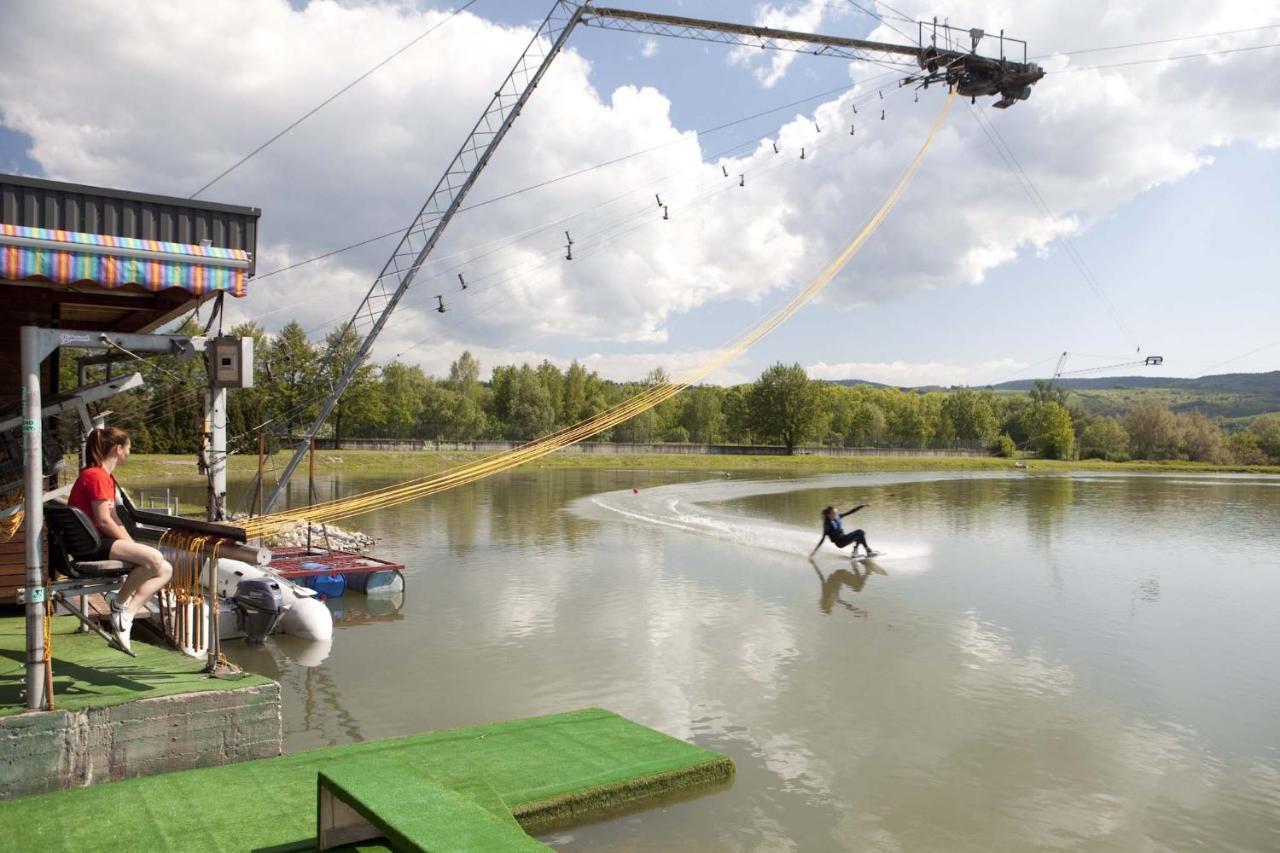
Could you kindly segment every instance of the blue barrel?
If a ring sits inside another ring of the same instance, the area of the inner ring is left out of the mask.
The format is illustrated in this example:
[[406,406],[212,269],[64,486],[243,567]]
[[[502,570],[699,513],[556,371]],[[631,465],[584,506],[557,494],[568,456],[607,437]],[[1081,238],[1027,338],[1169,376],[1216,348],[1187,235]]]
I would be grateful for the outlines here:
[[345,576],[340,573],[334,573],[303,577],[299,579],[305,587],[315,590],[321,599],[334,599],[342,597],[347,587]]

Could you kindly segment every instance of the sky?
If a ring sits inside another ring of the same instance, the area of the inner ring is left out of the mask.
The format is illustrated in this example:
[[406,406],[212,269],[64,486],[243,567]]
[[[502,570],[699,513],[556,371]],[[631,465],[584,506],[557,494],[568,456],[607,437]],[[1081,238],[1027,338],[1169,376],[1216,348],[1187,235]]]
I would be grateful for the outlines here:
[[[1279,369],[1280,49],[1237,50],[1280,42],[1280,0],[1206,4],[1175,0],[1041,2],[862,3],[876,18],[846,0],[629,0],[629,8],[900,42],[916,31],[905,19],[941,18],[1023,38],[1049,73],[1027,101],[1003,111],[957,99],[915,179],[883,225],[818,298],[711,381],[749,381],[774,362],[800,362],[813,377],[909,384],[981,384],[1050,374],[1064,350],[1070,372],[1163,355],[1162,368],[1117,368],[1116,373],[1184,376]],[[466,348],[488,369],[505,362],[577,359],[611,379],[636,379],[658,366],[679,377],[805,287],[861,229],[923,141],[946,93],[898,87],[898,74],[872,64],[579,28],[467,197],[470,205],[589,168],[583,173],[458,214],[379,340],[373,355],[417,363],[438,376]],[[478,0],[453,18],[456,4],[210,0],[194,18],[181,5],[129,0],[2,0],[11,35],[0,57],[0,171],[185,197],[333,93],[433,26],[431,33],[199,196],[263,209],[256,280],[229,313],[274,330],[294,318],[317,338],[347,319],[395,246],[389,238],[272,276],[265,273],[407,225],[532,35],[551,0]],[[1027,191],[985,128],[991,126],[1029,179]],[[1227,49],[1216,56],[1104,68],[1093,67]],[[574,261],[564,260],[565,230],[574,238]],[[1092,49],[1174,39],[1141,47]]]

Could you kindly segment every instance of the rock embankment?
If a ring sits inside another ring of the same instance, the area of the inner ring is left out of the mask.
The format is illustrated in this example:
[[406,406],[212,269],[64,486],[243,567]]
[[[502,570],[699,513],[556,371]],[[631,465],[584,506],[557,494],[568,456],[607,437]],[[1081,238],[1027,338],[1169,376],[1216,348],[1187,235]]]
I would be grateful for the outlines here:
[[[345,530],[330,524],[325,525],[312,523],[310,527],[310,546],[356,553],[362,553],[374,543],[373,538],[361,532]],[[302,521],[280,532],[263,538],[263,545],[269,548],[302,547],[308,544],[308,525]]]

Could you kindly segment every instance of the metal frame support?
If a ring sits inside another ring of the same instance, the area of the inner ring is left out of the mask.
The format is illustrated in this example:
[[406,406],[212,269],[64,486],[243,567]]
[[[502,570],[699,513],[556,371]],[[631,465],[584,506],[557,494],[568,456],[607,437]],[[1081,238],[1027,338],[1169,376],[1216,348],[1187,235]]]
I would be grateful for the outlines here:
[[362,343],[325,400],[319,412],[261,509],[265,515],[286,491],[288,481],[307,453],[311,439],[318,433],[399,302],[475,182],[588,7],[585,3],[557,0],[437,184],[430,197],[404,233],[396,249],[339,335],[369,323]]
[[137,353],[161,353],[187,358],[204,349],[206,338],[197,337],[108,333],[22,326],[20,330],[20,367],[22,375],[22,424],[24,441],[25,585],[29,592],[25,601],[26,643],[26,709],[43,711],[47,706],[44,632],[45,626],[45,569],[42,552],[44,483],[43,459],[41,365],[57,348],[64,346],[86,349],[122,349]]

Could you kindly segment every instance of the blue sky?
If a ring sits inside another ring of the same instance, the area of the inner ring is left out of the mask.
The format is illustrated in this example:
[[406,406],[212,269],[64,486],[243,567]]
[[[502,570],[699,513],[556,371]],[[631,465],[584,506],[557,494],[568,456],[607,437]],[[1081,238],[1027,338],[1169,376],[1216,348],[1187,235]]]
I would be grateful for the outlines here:
[[[722,376],[725,381],[749,378],[774,361],[800,361],[817,375],[917,384],[978,383],[1045,373],[1064,349],[1073,353],[1068,370],[1107,364],[1141,353],[1165,356],[1164,375],[1280,368],[1280,289],[1273,286],[1280,209],[1276,74],[1261,51],[1211,65],[1204,61],[1049,78],[1025,105],[988,114],[1024,165],[1116,310],[1085,281],[984,138],[967,106],[957,103],[928,163],[889,222],[824,295]],[[404,354],[437,372],[465,346],[491,364],[515,358],[583,358],[605,374],[634,377],[657,363],[679,371],[759,318],[820,268],[879,201],[920,140],[940,100],[930,91],[918,105],[890,91],[882,124],[878,97],[857,116],[834,94],[701,137],[691,163],[662,155],[593,174],[460,219],[440,251],[455,251],[594,206],[669,162],[695,169],[699,158],[769,133],[800,141],[816,109],[828,124],[813,162],[782,164],[748,147],[736,150],[728,166],[751,174],[751,192],[676,205],[678,225],[653,224],[537,281],[519,280],[486,302],[471,293],[448,296],[457,312],[433,317],[434,283],[417,285],[377,355]],[[437,3],[403,11],[401,29],[378,7],[301,6],[246,21],[237,0],[211,6],[210,64],[227,63],[217,74],[188,74],[189,105],[154,114],[144,98],[90,122],[77,115],[91,106],[58,94],[56,74],[22,69],[27,86],[0,87],[0,165],[11,171],[185,196],[226,162],[389,52],[419,31]],[[467,13],[343,97],[203,196],[264,207],[260,270],[295,261],[407,220],[515,53],[493,34],[531,23],[542,3],[479,0]],[[763,56],[735,63],[725,46],[580,29],[571,43],[575,58],[540,90],[475,191],[476,200],[632,151],[644,141],[711,127],[882,73],[830,59],[798,57],[775,83],[762,83]],[[239,310],[273,328],[293,314],[315,329],[350,309],[392,246],[387,242],[260,282]],[[280,50],[260,79],[227,100],[235,136],[208,143],[192,110],[202,100],[215,115],[243,58],[212,46],[220,15],[265,37],[317,42],[331,27],[366,23],[375,35],[343,52]],[[1029,36],[1032,54],[1228,29],[1243,19],[1166,14],[1167,30],[1073,27],[1068,4],[1010,20],[972,22]],[[867,37],[879,23],[844,2],[775,4],[776,12],[810,16],[826,32]],[[766,9],[741,2],[637,0],[636,8],[748,21]],[[495,280],[564,242],[550,232],[466,271]],[[440,91],[442,38],[475,39],[476,68]],[[130,58],[117,53],[98,64],[107,83],[126,91],[139,78]],[[1149,49],[1084,56],[1077,64],[1156,57]],[[25,49],[35,51],[48,19],[29,11]],[[341,207],[353,220],[334,230],[314,212]],[[1218,39],[1168,49],[1162,54],[1251,43]],[[776,251],[747,244],[758,227],[782,242]],[[1258,9],[1246,22],[1280,21],[1280,9]],[[855,142],[830,136],[866,119]],[[1242,78],[1257,86],[1253,100],[1235,97]],[[582,214],[570,226],[589,234],[595,214]],[[712,162],[696,180],[715,188]],[[969,25],[960,2],[951,21]],[[640,93],[617,101],[620,86]],[[902,40],[882,29],[872,37]]]

